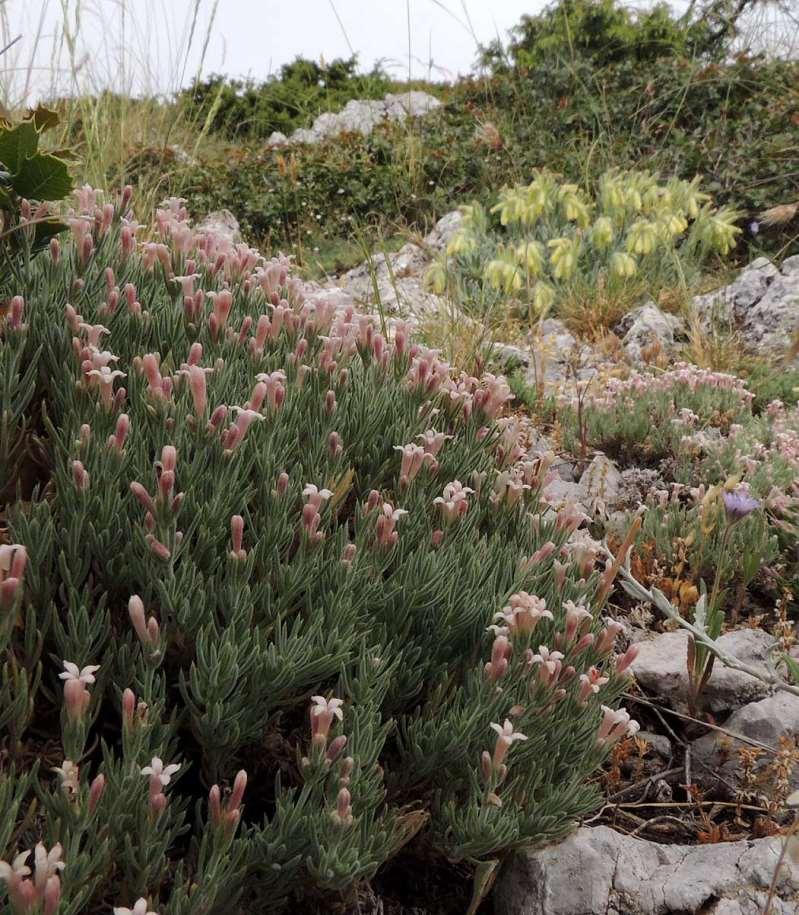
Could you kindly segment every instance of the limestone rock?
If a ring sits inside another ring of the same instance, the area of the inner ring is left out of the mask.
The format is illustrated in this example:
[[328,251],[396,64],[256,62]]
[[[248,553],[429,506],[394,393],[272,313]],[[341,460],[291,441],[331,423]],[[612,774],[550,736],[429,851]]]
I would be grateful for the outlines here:
[[[640,651],[630,669],[641,687],[676,708],[686,707],[689,687],[686,659],[689,634],[684,630],[660,634],[651,640],[639,642]],[[704,706],[715,714],[729,711],[764,698],[769,692],[768,686],[758,679],[747,674],[727,667],[717,661],[703,692]],[[770,655],[776,646],[776,640],[761,629],[741,629],[722,635],[718,640],[721,647],[740,660],[767,672]]]
[[[749,703],[733,713],[724,723],[725,730],[779,749],[780,738],[786,737],[792,740],[799,738],[799,698],[782,690],[757,702]],[[750,745],[718,732],[712,732],[692,743],[694,766],[698,781],[706,786],[730,795],[741,771],[737,753],[738,749]],[[773,754],[764,753],[755,765],[755,771],[765,777],[769,776],[766,768],[773,759]],[[799,772],[795,768],[791,777],[792,788],[799,788]]]
[[622,320],[616,329],[617,333],[623,333],[622,343],[628,357],[634,362],[642,361],[644,349],[658,344],[665,353],[674,351],[677,340],[685,334],[684,324],[679,317],[663,312],[654,302],[650,301],[628,313]]
[[781,274],[774,278],[762,298],[747,311],[742,323],[743,338],[749,347],[765,351],[783,350],[790,346],[792,335],[799,331],[799,270],[794,271],[791,267],[791,272]]
[[593,512],[604,514],[617,503],[619,497],[621,485],[621,474],[612,461],[602,454],[597,454],[581,476],[579,483],[582,490],[582,503]]
[[279,132],[274,132],[267,141],[267,145],[276,147],[297,143],[314,144],[344,133],[359,133],[366,137],[383,121],[402,122],[408,117],[420,117],[440,107],[441,102],[430,94],[415,90],[408,92],[388,94],[381,100],[350,100],[340,112],[325,112],[317,116],[310,128],[298,128],[288,137]]
[[708,294],[695,297],[693,301],[693,308],[702,327],[708,330],[718,322],[728,324],[744,320],[748,310],[763,297],[772,281],[780,272],[767,258],[762,257],[757,259],[747,266],[731,284]]
[[[783,841],[780,837],[695,846],[661,845],[617,833],[608,827],[583,827],[561,844],[516,854],[501,872],[494,891],[494,915],[692,915],[761,915]],[[780,871],[771,915],[795,915],[799,901],[799,867],[787,859]]]
[[236,244],[242,241],[239,223],[233,213],[226,209],[222,209],[210,213],[198,224],[197,229],[200,231],[223,236],[228,239],[231,243]]

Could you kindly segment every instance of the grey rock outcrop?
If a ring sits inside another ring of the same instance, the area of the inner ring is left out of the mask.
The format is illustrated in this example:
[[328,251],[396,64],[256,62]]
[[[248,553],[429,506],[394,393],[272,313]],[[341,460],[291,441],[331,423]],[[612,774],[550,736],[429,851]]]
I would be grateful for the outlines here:
[[[690,915],[762,915],[783,840],[779,837],[699,846],[661,845],[618,833],[605,826],[581,828],[564,842],[539,850],[518,853],[510,860],[498,878],[495,890],[495,915]],[[799,867],[787,859],[781,868],[771,911],[772,915],[795,915],[799,902]]]
[[449,314],[454,307],[442,297],[429,292],[424,285],[424,274],[437,252],[444,248],[460,224],[461,215],[457,210],[443,216],[419,245],[409,241],[398,252],[387,254],[380,253],[344,274],[335,282],[360,304],[370,309],[379,305],[389,313],[404,316],[419,316],[434,313]]
[[381,100],[350,100],[340,112],[326,112],[318,115],[310,128],[298,128],[288,137],[276,131],[267,139],[267,145],[275,147],[303,143],[312,145],[345,133],[358,133],[366,137],[381,123],[386,121],[401,122],[407,118],[422,116],[440,107],[442,102],[428,93],[414,90],[408,92],[388,94]]
[[[799,698],[782,690],[759,701],[749,703],[733,713],[724,723],[724,730],[767,746],[778,751],[782,737],[792,741],[799,739]],[[694,769],[701,784],[707,788],[731,795],[739,781],[741,770],[738,750],[752,744],[734,738],[725,733],[713,732],[691,743],[695,764]],[[754,764],[755,777],[773,781],[773,774],[769,776],[768,767],[774,762],[774,753],[764,752]],[[790,777],[792,788],[799,788],[799,772],[795,767]]]
[[212,233],[216,235],[221,235],[228,239],[233,244],[239,243],[242,239],[239,223],[233,213],[226,209],[221,209],[210,213],[204,217],[197,227],[199,231]]
[[[686,706],[689,686],[687,664],[688,633],[684,630],[660,634],[652,639],[640,642],[638,655],[630,669],[639,685],[648,692],[676,708],[682,709]],[[740,671],[726,667],[719,661],[714,664],[711,676],[702,693],[705,707],[715,714],[732,711],[764,698],[769,692],[768,686],[758,679]],[[740,629],[722,635],[717,642],[730,655],[767,673],[771,654],[776,646],[776,640],[762,629]]]
[[721,324],[739,332],[743,344],[750,350],[764,352],[781,351],[790,345],[792,337],[799,329],[799,255],[785,260],[779,269],[766,258],[759,258],[747,266],[731,284],[713,292],[693,298],[693,309],[700,326],[706,330]]
[[645,350],[653,346],[658,346],[665,354],[670,354],[674,351],[676,344],[685,334],[684,324],[679,317],[662,311],[654,302],[650,301],[628,313],[616,328],[617,334],[623,334],[622,344],[629,359],[634,362],[642,361]]

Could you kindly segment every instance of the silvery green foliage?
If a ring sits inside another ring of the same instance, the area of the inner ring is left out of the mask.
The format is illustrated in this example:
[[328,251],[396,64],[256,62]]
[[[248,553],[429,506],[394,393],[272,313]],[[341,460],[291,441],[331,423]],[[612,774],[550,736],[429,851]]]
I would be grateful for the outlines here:
[[612,653],[619,627],[598,616],[609,584],[594,569],[595,554],[569,542],[583,518],[574,508],[542,515],[537,504],[548,461],[524,462],[515,425],[501,417],[510,392],[502,378],[458,375],[434,353],[412,342],[407,331],[309,298],[284,259],[266,261],[254,250],[193,230],[180,200],[163,206],[150,232],[134,220],[127,191],[112,204],[84,187],[70,220],[72,236],[26,264],[22,283],[5,277],[3,295],[23,296],[2,329],[3,395],[12,408],[2,434],[23,442],[26,471],[7,507],[10,543],[0,557],[0,615],[4,672],[0,703],[0,768],[2,886],[15,912],[56,911],[64,915],[138,907],[165,915],[279,910],[297,903],[327,911],[351,898],[403,845],[420,837],[439,855],[478,864],[520,845],[562,837],[597,801],[588,779],[615,740],[635,728],[624,711],[614,711],[627,662]]

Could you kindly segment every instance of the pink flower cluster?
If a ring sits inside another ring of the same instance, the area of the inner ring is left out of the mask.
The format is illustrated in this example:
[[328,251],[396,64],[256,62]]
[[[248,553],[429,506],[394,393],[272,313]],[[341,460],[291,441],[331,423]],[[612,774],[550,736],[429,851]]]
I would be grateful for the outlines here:
[[27,863],[32,851],[25,851],[15,857],[11,863],[0,861],[0,879],[6,883],[11,910],[16,915],[54,915],[58,912],[61,896],[61,883],[59,873],[66,866],[62,860],[62,846],[58,844],[54,845],[49,852],[42,843],[38,843],[33,850],[34,860],[33,872]]

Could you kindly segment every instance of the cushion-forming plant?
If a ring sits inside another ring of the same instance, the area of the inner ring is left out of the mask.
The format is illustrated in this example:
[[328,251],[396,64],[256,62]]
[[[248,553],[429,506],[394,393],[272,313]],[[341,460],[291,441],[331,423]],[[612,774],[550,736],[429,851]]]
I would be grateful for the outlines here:
[[504,415],[510,392],[502,377],[461,375],[411,338],[408,328],[337,306],[291,277],[290,264],[192,227],[182,200],[168,201],[149,228],[135,221],[129,188],[112,200],[83,187],[68,218],[71,236],[4,274],[0,388],[2,453],[15,455],[14,471],[2,481],[8,534],[0,550],[0,858],[0,889],[14,913],[156,912],[160,915],[280,910],[295,901],[329,912],[346,901],[408,842],[422,843],[423,853],[479,865],[519,846],[564,836],[598,799],[588,779],[616,740],[636,729],[618,701],[632,654],[614,652],[620,625],[601,616],[616,567],[595,568],[596,553],[571,540],[584,517],[571,505],[555,513],[538,504],[551,458],[526,459],[517,424]]

